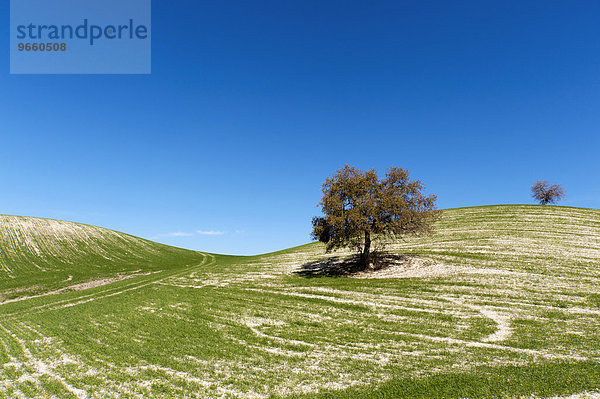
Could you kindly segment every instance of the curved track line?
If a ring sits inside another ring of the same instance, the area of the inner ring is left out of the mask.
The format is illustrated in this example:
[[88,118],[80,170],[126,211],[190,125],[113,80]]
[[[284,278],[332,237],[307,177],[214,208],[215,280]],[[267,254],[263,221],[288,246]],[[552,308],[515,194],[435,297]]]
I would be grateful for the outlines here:
[[[114,284],[121,282],[122,280],[104,285],[102,289],[93,293],[86,293],[89,289],[81,291],[82,295],[79,295],[73,298],[64,299],[53,302],[31,307],[27,314],[38,313],[70,307],[121,294],[130,291],[145,287],[149,285],[157,283],[168,278],[177,277],[188,273],[199,268],[211,265],[215,263],[215,259],[214,255],[202,253],[204,259],[198,264],[169,272],[162,272],[152,275],[134,277],[135,281],[119,287],[114,287]],[[3,317],[17,317],[23,314],[23,310],[15,312],[4,314]],[[26,299],[33,299],[34,297]]]
[[511,316],[500,314],[490,309],[490,307],[480,306],[466,303],[459,299],[448,297],[443,298],[457,305],[462,306],[477,312],[497,323],[497,330],[493,333],[485,337],[480,341],[485,342],[500,342],[505,340],[511,336],[513,332],[513,330],[510,324]]

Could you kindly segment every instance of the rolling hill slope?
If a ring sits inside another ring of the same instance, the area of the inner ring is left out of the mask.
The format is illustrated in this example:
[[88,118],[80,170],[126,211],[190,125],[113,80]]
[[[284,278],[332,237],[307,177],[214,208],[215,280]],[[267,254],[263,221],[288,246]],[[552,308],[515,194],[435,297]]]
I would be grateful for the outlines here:
[[[270,254],[248,257],[213,255],[176,249],[107,230],[67,223],[55,241],[54,232],[62,222],[12,217],[1,219],[3,276],[0,283],[0,365],[0,397],[156,398],[187,397],[231,397],[252,398],[285,397],[520,397],[566,395],[600,389],[600,210],[531,206],[493,206],[446,210],[434,235],[394,243],[389,247],[396,255],[394,266],[373,273],[347,277],[326,277],[328,269],[349,253],[324,254],[323,245],[314,243]],[[20,294],[41,289],[43,295]],[[84,285],[100,278],[103,283]]]
[[0,215],[0,285],[4,292],[0,291],[0,300],[54,290],[77,283],[103,278],[119,278],[129,274],[158,271],[200,262],[204,257],[196,252],[171,247],[122,233],[98,227],[63,221],[37,218]]

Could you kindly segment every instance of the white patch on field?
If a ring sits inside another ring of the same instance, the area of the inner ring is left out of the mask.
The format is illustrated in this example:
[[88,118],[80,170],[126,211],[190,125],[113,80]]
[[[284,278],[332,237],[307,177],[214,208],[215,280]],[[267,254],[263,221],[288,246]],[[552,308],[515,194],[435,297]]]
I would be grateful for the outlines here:
[[[64,377],[54,371],[58,365],[69,364],[79,364],[79,362],[73,358],[64,354],[54,362],[50,362],[46,359],[43,360],[35,357],[25,343],[27,342],[0,324],[0,329],[13,339],[17,343],[22,355],[26,360],[22,362],[18,362],[11,356],[12,361],[10,365],[18,369],[33,370],[33,372],[24,372],[18,379],[23,382],[32,382],[38,386],[40,376],[45,376],[60,383],[64,388],[76,397],[80,399],[86,399],[88,396],[85,390],[75,387],[67,382]],[[24,325],[25,328],[37,333],[33,328]],[[40,342],[45,342],[47,339],[41,339]]]
[[569,396],[561,397],[555,396],[547,399],[600,399],[600,392],[584,392],[580,393],[577,393]]
[[494,321],[497,325],[497,331],[481,340],[484,342],[498,342],[506,340],[513,332],[510,322],[511,318],[507,313],[500,313],[489,306],[481,306],[465,302],[464,300],[445,297],[444,298],[458,305],[467,307],[480,313],[486,317]]
[[264,325],[277,326],[282,326],[286,325],[286,323],[280,320],[270,319],[271,318],[253,317],[246,317],[242,319],[241,320],[242,323],[249,327],[259,327]]

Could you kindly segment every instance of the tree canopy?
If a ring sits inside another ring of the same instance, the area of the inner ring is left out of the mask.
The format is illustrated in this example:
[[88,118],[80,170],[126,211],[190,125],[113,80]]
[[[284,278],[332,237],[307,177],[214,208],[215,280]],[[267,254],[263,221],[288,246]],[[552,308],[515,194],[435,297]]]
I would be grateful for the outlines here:
[[556,203],[561,200],[565,198],[565,191],[562,186],[555,184],[551,184],[547,181],[536,181],[531,188],[532,193],[532,197],[538,201],[542,205],[552,204]]
[[410,180],[409,171],[398,167],[392,167],[387,170],[385,177],[380,179],[374,169],[363,171],[347,165],[332,176],[326,179],[322,187],[323,196],[320,204],[324,217],[313,217],[313,226],[312,237],[327,244],[327,251],[342,247],[350,247],[357,250],[360,256],[360,267],[365,268],[370,266],[371,245],[374,240],[380,238],[398,238],[402,236],[431,233],[433,223],[439,215],[435,206],[437,195],[423,195],[424,185],[418,180]]

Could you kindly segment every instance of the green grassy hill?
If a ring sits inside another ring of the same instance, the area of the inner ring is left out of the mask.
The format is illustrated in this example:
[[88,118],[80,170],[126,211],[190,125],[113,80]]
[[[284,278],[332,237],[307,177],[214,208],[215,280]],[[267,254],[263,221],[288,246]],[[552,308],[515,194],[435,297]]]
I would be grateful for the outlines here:
[[79,283],[102,278],[110,278],[117,279],[137,273],[146,273],[200,262],[204,257],[196,252],[167,246],[122,233],[98,227],[63,221],[37,218],[0,215],[0,301],[7,299],[46,292]]
[[157,397],[336,397],[546,397],[600,390],[600,210],[533,206],[491,206],[446,210],[433,236],[392,243],[391,251],[398,254],[394,266],[373,273],[347,277],[311,277],[316,270],[350,254],[324,254],[322,245],[315,243],[270,254],[248,257],[213,255],[177,249],[100,228],[41,219],[0,217],[0,328],[0,397],[152,398]]

